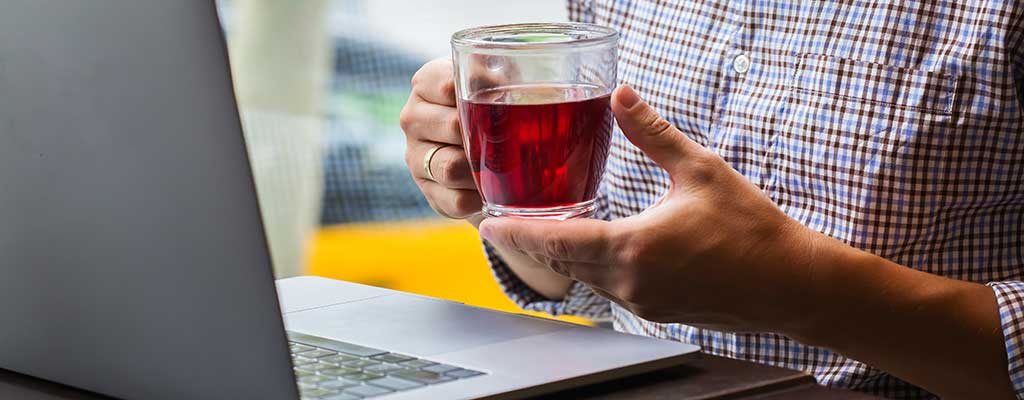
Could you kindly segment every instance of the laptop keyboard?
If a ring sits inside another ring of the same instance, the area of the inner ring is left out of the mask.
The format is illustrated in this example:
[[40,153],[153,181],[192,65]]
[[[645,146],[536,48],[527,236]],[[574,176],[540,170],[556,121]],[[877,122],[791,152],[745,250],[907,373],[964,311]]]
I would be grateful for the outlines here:
[[410,356],[289,331],[288,336],[296,378],[302,399],[349,400],[374,397],[483,375],[483,372],[425,360]]

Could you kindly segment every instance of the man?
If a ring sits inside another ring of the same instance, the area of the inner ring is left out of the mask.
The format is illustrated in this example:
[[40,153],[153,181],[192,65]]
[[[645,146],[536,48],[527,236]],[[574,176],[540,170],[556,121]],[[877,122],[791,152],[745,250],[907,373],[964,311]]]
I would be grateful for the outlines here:
[[[417,73],[401,120],[408,137],[407,162],[423,193],[440,214],[477,224],[495,274],[510,297],[529,310],[612,317],[618,330],[699,344],[709,353],[808,371],[822,383],[898,398],[1024,398],[1024,120],[1024,4],[1019,1],[967,2],[853,2],[635,1],[569,0],[570,18],[614,27],[620,31],[620,87],[613,93],[612,108],[618,122],[595,218],[555,222],[479,217],[480,204],[461,145],[449,60],[433,60]],[[425,173],[424,155],[438,147]]]

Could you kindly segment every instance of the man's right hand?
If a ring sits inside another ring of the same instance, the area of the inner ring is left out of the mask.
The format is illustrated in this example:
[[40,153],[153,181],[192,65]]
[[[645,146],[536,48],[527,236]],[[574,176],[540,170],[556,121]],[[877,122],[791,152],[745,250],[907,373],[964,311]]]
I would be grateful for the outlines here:
[[[460,219],[472,218],[474,225],[479,223],[478,215],[482,208],[482,200],[476,188],[463,145],[459,116],[456,106],[456,97],[452,63],[450,59],[440,58],[427,63],[413,76],[411,94],[401,113],[400,124],[406,135],[407,141],[405,160],[417,185],[435,211],[446,217]],[[423,165],[426,154],[439,146],[443,146],[431,158],[429,167],[434,179],[430,178]]]

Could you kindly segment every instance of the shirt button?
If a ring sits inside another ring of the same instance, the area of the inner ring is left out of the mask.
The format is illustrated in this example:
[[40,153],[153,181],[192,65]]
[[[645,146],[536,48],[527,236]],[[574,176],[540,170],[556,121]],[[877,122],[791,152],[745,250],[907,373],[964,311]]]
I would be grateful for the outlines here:
[[751,65],[751,61],[749,57],[744,54],[740,54],[735,57],[732,64],[733,68],[737,73],[744,74],[749,70]]

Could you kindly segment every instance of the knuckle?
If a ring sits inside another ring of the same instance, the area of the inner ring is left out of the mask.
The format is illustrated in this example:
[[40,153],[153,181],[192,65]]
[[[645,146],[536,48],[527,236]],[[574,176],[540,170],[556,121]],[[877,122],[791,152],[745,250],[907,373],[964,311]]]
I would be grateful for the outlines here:
[[550,255],[554,258],[565,258],[572,253],[572,247],[570,243],[563,238],[555,237],[547,237],[543,243],[543,248],[546,254]]
[[563,261],[556,259],[547,259],[547,266],[553,271],[561,275],[571,277],[569,278],[574,278],[571,274],[567,264]]
[[[519,237],[516,233],[506,231],[498,235],[514,249],[522,249],[522,243]],[[527,253],[528,256],[544,266],[548,260],[543,259],[541,255],[532,253]]]
[[419,68],[413,75],[410,80],[411,87],[415,87],[421,84],[423,79],[423,75],[430,65],[429,61]]
[[457,111],[452,110],[451,115],[447,117],[444,123],[444,127],[449,133],[453,134],[453,139],[458,140],[461,144],[461,124],[459,115]]
[[446,58],[438,58],[425,63],[415,72],[410,80],[411,86],[415,87],[426,83],[427,77],[435,73],[435,71],[443,71],[444,68],[451,68],[451,64]]
[[399,124],[402,129],[405,133],[407,137],[410,136],[412,127],[415,123],[415,118],[413,114],[411,104],[407,103],[400,112],[399,117]]
[[646,262],[648,256],[646,246],[642,241],[635,238],[629,238],[624,240],[624,242],[618,252],[620,264],[627,268],[633,268],[642,265]]
[[473,181],[470,165],[469,167],[469,162],[465,155],[461,154],[461,149],[460,153],[453,158],[454,165],[449,172],[451,174],[449,178],[451,182],[461,184],[467,184]]
[[658,138],[668,138],[675,133],[676,130],[674,126],[666,120],[662,118],[652,111],[648,116],[649,123],[647,124],[652,128],[649,132],[650,136]]
[[644,126],[649,128],[649,134],[652,134],[674,128],[670,123],[660,116],[656,110],[652,107],[645,107],[636,112],[639,113],[634,118]]
[[456,193],[452,201],[453,208],[450,214],[454,217],[462,217],[474,214],[479,211],[480,201],[479,197],[475,193],[471,193],[467,191],[461,191]]
[[443,79],[440,83],[439,88],[440,93],[443,97],[448,98],[455,99],[455,83],[453,78],[448,77]]
[[457,157],[446,157],[441,160],[438,170],[434,171],[434,174],[442,184],[451,184],[457,180],[460,168],[460,159]]

